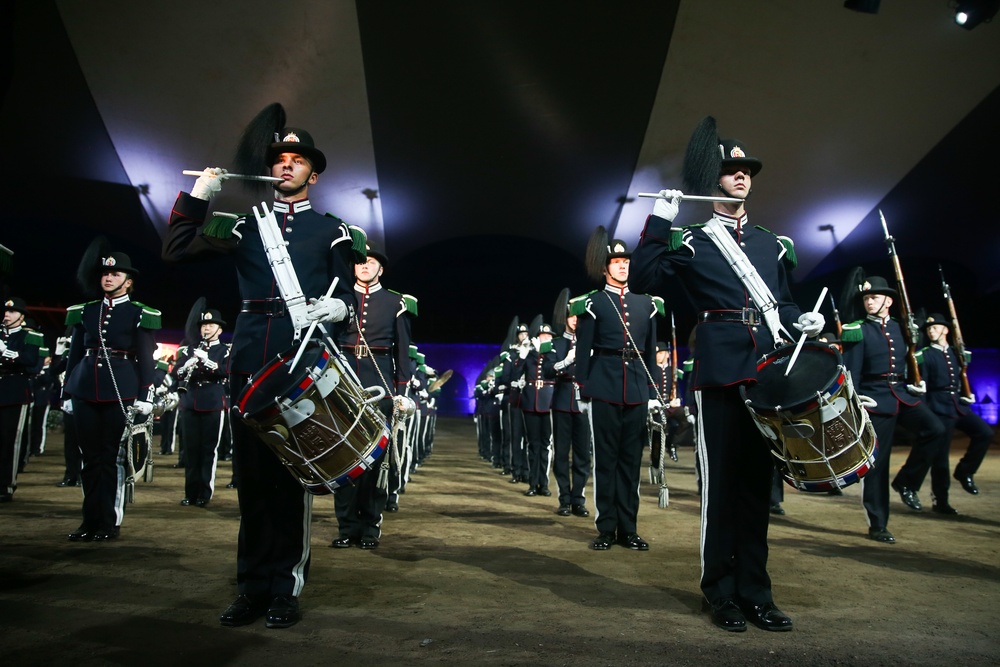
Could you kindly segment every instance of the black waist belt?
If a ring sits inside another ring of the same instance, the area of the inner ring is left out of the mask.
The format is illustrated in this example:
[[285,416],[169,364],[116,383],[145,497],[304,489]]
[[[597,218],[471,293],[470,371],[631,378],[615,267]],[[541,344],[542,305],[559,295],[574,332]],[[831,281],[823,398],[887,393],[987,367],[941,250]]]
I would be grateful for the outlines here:
[[640,357],[645,353],[631,348],[618,349],[596,348],[593,350],[596,355],[603,356],[609,356],[618,357],[624,359],[635,359]]
[[363,358],[369,356],[384,356],[390,354],[392,348],[383,346],[369,346],[362,345],[358,346],[341,346],[342,350],[350,353],[357,358]]
[[906,376],[904,374],[894,373],[887,373],[883,374],[864,374],[862,377],[862,381],[867,381],[884,380],[889,383],[902,382],[906,380]]
[[193,385],[197,387],[212,385],[223,385],[225,382],[225,380],[203,380],[201,381],[195,381],[191,383]]
[[268,317],[280,317],[286,315],[285,303],[281,297],[258,300],[243,300],[242,303],[240,313],[244,313],[264,315]]
[[757,310],[753,308],[744,308],[742,309],[701,311],[698,315],[698,322],[735,322],[753,326],[758,325],[762,323],[761,313]]
[[106,350],[99,348],[87,348],[85,354],[86,357],[111,358],[130,360],[135,360],[135,355],[123,350],[113,350],[115,349]]

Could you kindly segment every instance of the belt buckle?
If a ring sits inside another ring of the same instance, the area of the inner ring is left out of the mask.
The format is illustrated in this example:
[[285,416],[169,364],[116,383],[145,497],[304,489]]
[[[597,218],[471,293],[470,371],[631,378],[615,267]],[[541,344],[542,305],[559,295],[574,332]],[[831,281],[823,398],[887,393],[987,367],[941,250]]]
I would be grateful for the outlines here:
[[358,358],[362,358],[366,357],[371,356],[371,352],[369,347],[365,344],[362,344],[355,347],[355,356]]
[[544,387],[544,380],[537,380],[534,382],[536,389],[540,389]]
[[755,326],[760,324],[759,316],[759,312],[755,309],[749,308],[743,308],[743,319],[745,323],[751,326]]

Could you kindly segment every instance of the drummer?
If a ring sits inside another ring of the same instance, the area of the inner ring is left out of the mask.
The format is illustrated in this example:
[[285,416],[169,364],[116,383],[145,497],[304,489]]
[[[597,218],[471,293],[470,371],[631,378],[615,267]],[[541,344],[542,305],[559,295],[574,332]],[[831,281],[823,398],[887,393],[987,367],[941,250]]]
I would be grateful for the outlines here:
[[[237,479],[241,521],[237,551],[238,596],[219,618],[223,626],[245,626],[265,614],[267,628],[286,628],[300,621],[299,599],[309,571],[312,497],[287,471],[276,455],[239,419],[233,419],[234,473]],[[261,111],[244,132],[246,164],[237,165],[241,173],[258,174],[264,171],[281,180],[273,185],[273,209],[304,296],[310,300],[309,319],[325,322],[334,337],[345,327],[355,307],[353,265],[365,257],[352,249],[364,246],[364,233],[335,218],[313,211],[308,194],[326,167],[326,159],[306,130],[284,126],[285,113],[280,104],[272,104]],[[233,335],[230,361],[231,397],[238,397],[252,374],[293,344],[292,319],[274,289],[274,278],[252,216],[229,221],[219,217],[203,228],[211,198],[220,191],[227,174],[214,167],[200,175],[190,194],[180,193],[173,207],[161,254],[167,262],[180,262],[213,258],[224,253],[235,256],[242,304]],[[324,296],[334,278],[339,279],[331,296]],[[247,149],[252,145],[267,147],[263,154]]]
[[[802,314],[789,295],[787,272],[796,265],[792,241],[750,224],[743,204],[750,192],[752,180],[762,168],[761,160],[749,156],[741,141],[718,138],[714,118],[708,117],[699,125],[689,143],[683,170],[687,194],[725,196],[739,201],[714,203],[713,216],[705,226],[673,227],[682,192],[675,190],[662,190],[632,258],[632,289],[674,297],[667,289],[666,277],[677,274],[699,314],[693,383],[697,408],[697,450],[701,474],[702,560],[701,588],[714,625],[731,632],[745,631],[747,619],[766,631],[791,631],[793,621],[774,604],[767,569],[767,537],[773,464],[770,448],[741,399],[739,388],[757,380],[756,360],[774,348],[781,335],[796,330],[815,336],[823,330],[824,317],[817,313]],[[732,254],[733,245],[744,254],[757,272],[756,279],[771,292],[781,324],[764,321],[759,305],[748,296],[749,288],[732,269],[723,246]]]

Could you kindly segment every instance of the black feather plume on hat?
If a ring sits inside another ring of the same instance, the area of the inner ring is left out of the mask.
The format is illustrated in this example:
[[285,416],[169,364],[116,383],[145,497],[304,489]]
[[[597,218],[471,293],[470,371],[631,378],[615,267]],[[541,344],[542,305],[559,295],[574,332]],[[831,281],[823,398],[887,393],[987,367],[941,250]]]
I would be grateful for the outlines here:
[[565,330],[568,311],[568,304],[570,296],[570,292],[569,288],[563,288],[558,295],[553,309],[552,322],[553,331],[556,336],[561,336]]
[[101,295],[100,278],[103,272],[102,258],[107,257],[111,254],[112,250],[110,243],[106,237],[98,236],[92,241],[83,254],[76,274],[78,284],[87,298],[95,298]]
[[838,309],[842,323],[853,322],[863,318],[866,314],[860,297],[861,287],[866,282],[866,276],[862,267],[858,266],[850,270],[845,281],[838,304]]
[[538,336],[540,329],[544,322],[543,314],[537,314],[532,320],[529,329],[529,336],[533,338]]
[[201,339],[201,324],[202,316],[206,309],[207,305],[206,297],[202,296],[195,301],[190,310],[185,325],[185,336],[189,345],[195,345],[199,343]]
[[585,255],[585,268],[587,273],[590,278],[598,282],[604,282],[604,271],[607,265],[608,247],[608,235],[604,226],[598,226],[590,238],[587,245]]
[[[284,128],[286,121],[285,111],[280,103],[272,103],[262,109],[245,128],[236,149],[233,160],[233,172],[251,175],[270,175],[266,157],[269,146],[276,141],[276,135]],[[266,182],[240,179],[240,184],[250,192],[259,195],[265,193],[270,185]]]
[[519,325],[519,319],[515,314],[509,325],[504,339],[501,345],[501,350],[506,350],[517,341],[517,329]]
[[682,169],[684,188],[685,193],[706,196],[716,193],[722,166],[722,157],[715,118],[707,115],[697,126],[689,139]]

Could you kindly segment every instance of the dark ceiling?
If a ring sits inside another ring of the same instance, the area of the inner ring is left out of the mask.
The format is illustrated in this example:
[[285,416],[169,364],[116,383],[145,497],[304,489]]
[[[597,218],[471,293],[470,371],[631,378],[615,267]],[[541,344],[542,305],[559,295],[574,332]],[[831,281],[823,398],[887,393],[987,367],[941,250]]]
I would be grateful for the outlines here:
[[[1000,300],[1000,227],[990,179],[1000,132],[1000,25],[958,30],[944,0],[885,0],[878,16],[848,11],[836,0],[759,7],[725,0],[466,2],[299,1],[276,9],[264,0],[152,3],[17,0],[0,9],[5,53],[0,70],[0,118],[6,131],[4,176],[15,190],[0,214],[0,243],[16,251],[8,290],[29,300],[43,324],[56,326],[60,309],[83,298],[72,279],[82,251],[96,234],[105,234],[143,270],[136,297],[163,310],[167,327],[178,328],[200,294],[230,316],[237,299],[233,269],[225,260],[195,267],[166,267],[159,259],[159,239],[176,192],[193,184],[180,170],[227,164],[242,126],[267,102],[281,101],[292,124],[310,128],[332,164],[315,188],[317,206],[360,226],[387,249],[391,262],[384,283],[420,298],[418,342],[499,342],[512,316],[549,315],[559,289],[590,290],[581,261],[588,236],[602,224],[633,245],[652,204],[635,193],[679,185],[680,156],[692,128],[706,114],[717,116],[722,133],[739,137],[765,164],[749,207],[753,221],[795,239],[801,260],[795,293],[804,306],[827,284],[835,295],[849,267],[861,264],[871,273],[890,274],[877,213],[883,210],[895,235],[913,304],[940,311],[939,263],[952,284],[969,344],[996,345],[988,326]],[[215,207],[245,211],[254,203],[228,184]],[[673,298],[683,340],[691,319],[683,298]],[[685,204],[679,222],[699,222],[708,209]]]

